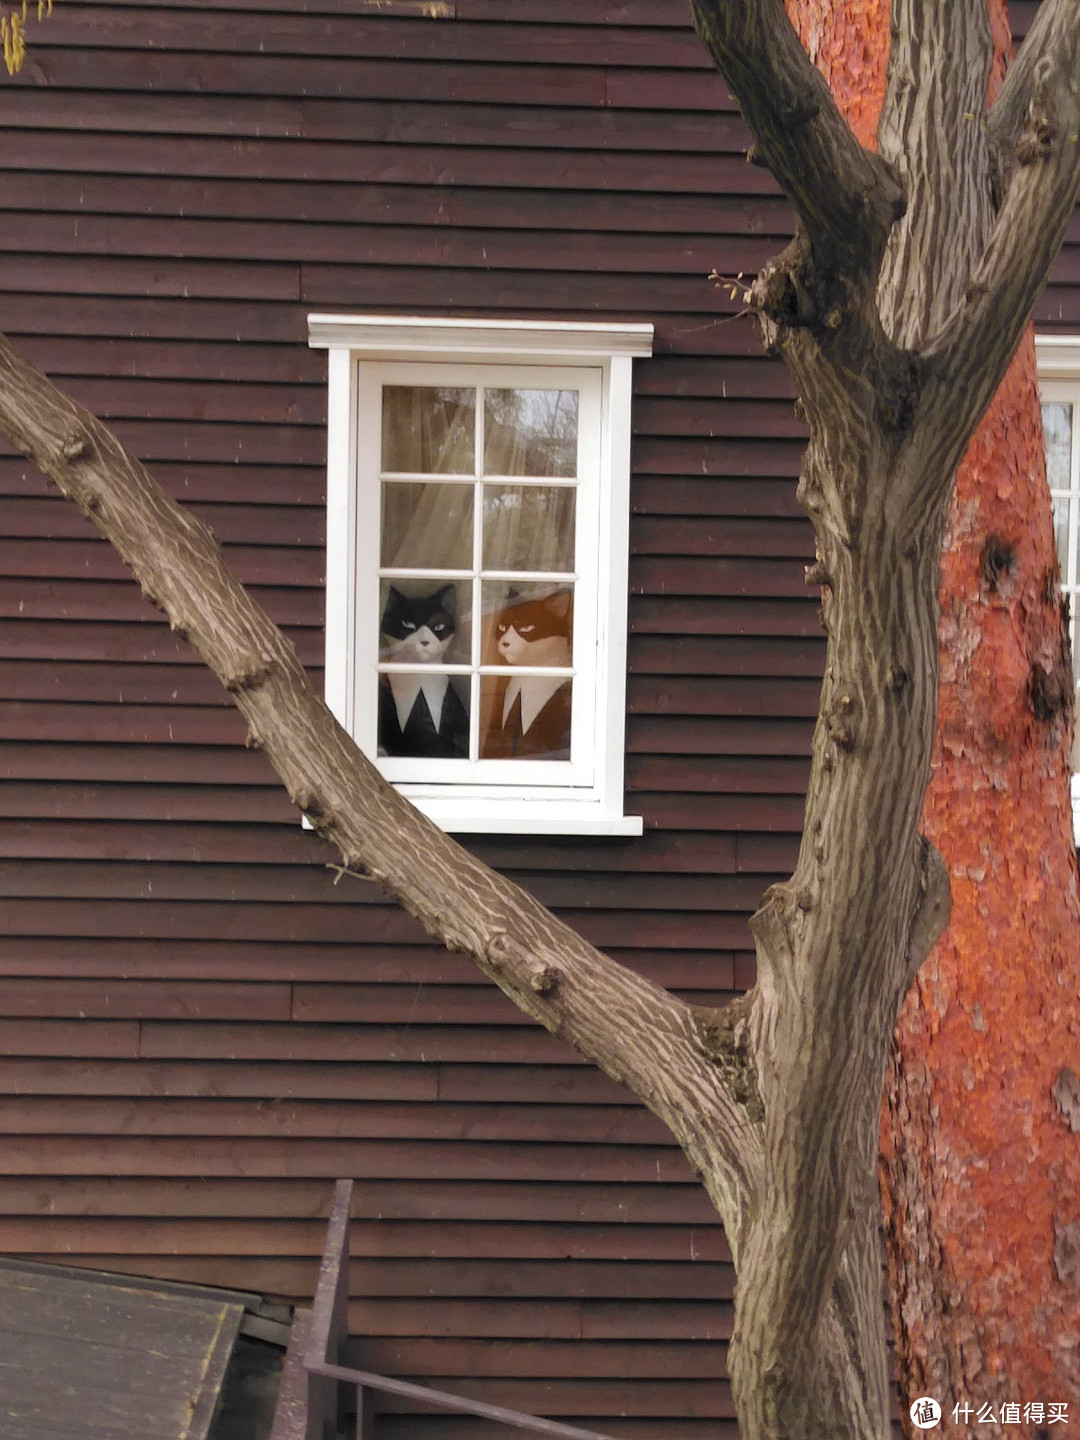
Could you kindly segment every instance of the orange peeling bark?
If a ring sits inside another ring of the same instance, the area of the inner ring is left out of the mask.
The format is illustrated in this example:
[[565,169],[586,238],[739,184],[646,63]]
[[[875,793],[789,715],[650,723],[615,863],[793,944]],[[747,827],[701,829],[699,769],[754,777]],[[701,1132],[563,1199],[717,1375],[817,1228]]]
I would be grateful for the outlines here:
[[[950,928],[923,968],[900,1017],[901,1072],[893,1075],[893,1113],[883,1126],[885,1163],[894,1177],[886,1208],[902,1364],[913,1390],[956,1401],[1080,1401],[1080,1279],[1068,1236],[1080,1219],[1080,1143],[1053,1095],[1062,1071],[1077,1068],[1080,1055],[1080,915],[1069,789],[1072,682],[1059,605],[1032,337],[1028,334],[958,473],[943,571],[940,704],[933,777],[924,810],[924,829],[945,856],[952,877],[953,915]],[[905,1305],[904,1278],[919,1250],[936,1260],[941,1272],[921,1303]],[[895,1185],[895,1176],[913,1169],[896,1163],[909,1120],[929,1147],[918,1159],[922,1183]]]
[[[1069,794],[1072,682],[1058,591],[1032,337],[1030,331],[958,471],[942,579],[940,710],[932,779],[924,810],[924,829],[946,859],[953,880],[951,928],[922,969],[902,1013],[883,1124],[883,1186],[901,1387],[907,1395],[934,1394],[950,1417],[953,1403],[1069,1402],[1074,1424],[1080,1404],[1080,1140],[1060,1099],[1062,1072],[1080,1072],[1080,906]],[[885,87],[890,21],[889,0],[786,0],[787,11],[862,144],[873,145]],[[1001,83],[1011,46],[1006,0],[990,0],[996,54],[990,93]],[[978,1434],[1007,1433],[983,1423]],[[1034,1433],[1023,1422],[1008,1433]]]

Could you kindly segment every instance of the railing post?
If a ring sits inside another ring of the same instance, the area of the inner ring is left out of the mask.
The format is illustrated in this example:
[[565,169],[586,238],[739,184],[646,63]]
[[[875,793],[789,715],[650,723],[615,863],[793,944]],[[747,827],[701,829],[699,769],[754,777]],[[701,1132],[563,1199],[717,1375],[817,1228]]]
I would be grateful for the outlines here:
[[337,1180],[313,1305],[310,1338],[305,1362],[308,1370],[308,1422],[305,1440],[337,1440],[340,1384],[318,1371],[320,1367],[339,1364],[347,1331],[349,1280],[349,1220],[352,1190],[352,1180]]

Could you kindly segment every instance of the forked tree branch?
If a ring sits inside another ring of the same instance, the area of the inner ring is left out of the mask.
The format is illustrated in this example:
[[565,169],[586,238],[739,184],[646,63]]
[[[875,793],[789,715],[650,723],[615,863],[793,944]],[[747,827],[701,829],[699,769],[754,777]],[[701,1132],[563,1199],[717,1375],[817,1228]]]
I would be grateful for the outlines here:
[[0,433],[58,484],[117,549],[147,595],[215,673],[247,721],[252,744],[264,751],[296,804],[338,849],[348,870],[364,872],[404,906],[439,942],[464,953],[523,1010],[641,1098],[667,1124],[696,1165],[711,1174],[710,1194],[722,1213],[733,1249],[754,1203],[761,1172],[761,1139],[731,1018],[694,1007],[602,954],[520,888],[483,864],[398,795],[330,714],[286,639],[227,569],[212,531],[174,502],[99,420],[60,391],[0,336]]
[[905,205],[903,192],[888,164],[859,144],[835,103],[827,84],[808,58],[780,0],[690,0],[694,22],[704,46],[729,85],[755,141],[752,157],[769,167],[793,205],[819,262],[828,267],[875,272],[889,231]]
[[[928,364],[924,414],[937,433],[943,457],[957,464],[972,430],[1001,381],[1050,272],[1080,191],[1080,0],[1046,0],[990,115],[991,132],[999,144],[1007,146],[1014,163],[1007,173],[1006,190],[982,259],[972,274],[963,299],[923,353]],[[955,405],[956,393],[965,395],[965,406]]]

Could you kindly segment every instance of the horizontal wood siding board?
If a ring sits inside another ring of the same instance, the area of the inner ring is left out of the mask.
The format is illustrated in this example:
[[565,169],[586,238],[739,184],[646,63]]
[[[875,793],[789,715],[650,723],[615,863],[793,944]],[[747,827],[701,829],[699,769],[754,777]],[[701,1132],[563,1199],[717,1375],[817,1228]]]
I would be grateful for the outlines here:
[[[429,145],[435,136],[443,145],[574,153],[599,149],[642,153],[739,155],[750,141],[737,112],[588,108],[566,104],[557,108],[516,104],[453,104],[420,100],[257,96],[240,109],[226,95],[128,94],[124,111],[109,107],[109,95],[86,90],[57,93],[51,106],[32,90],[5,89],[0,95],[0,127],[126,134],[198,135],[335,141],[402,146]],[[55,212],[129,213],[134,197],[145,193],[178,214],[192,214],[180,198],[197,198],[204,193],[182,177],[164,176],[143,189],[137,183],[130,194],[106,174],[80,192],[62,174],[54,203],[47,208]],[[240,214],[253,210],[265,219],[298,217],[283,204],[290,191],[279,181],[260,209],[245,196],[221,197],[213,213]],[[19,184],[0,197],[0,208],[46,208],[41,193]],[[322,208],[340,203],[340,198],[307,189],[313,214],[303,205],[298,218],[346,218]],[[530,175],[516,175],[503,179],[504,192],[518,185],[523,203],[529,204]],[[791,230],[790,212],[778,205],[774,210],[777,233]],[[469,199],[463,196],[435,223],[446,226]],[[350,187],[353,194],[378,193],[376,185]],[[366,206],[347,218],[369,219]]]
[[[674,248],[668,235],[583,234],[549,229],[538,235],[526,230],[454,229],[442,232],[428,227],[368,226],[358,223],[303,223],[287,218],[273,223],[230,219],[216,220],[169,216],[161,218],[7,213],[0,237],[0,251],[78,256],[90,246],[97,255],[249,263],[392,267],[396,272],[402,255],[410,256],[410,266],[530,272],[539,270],[629,274],[633,276],[687,274],[702,282],[717,256],[715,236],[689,234],[680,236]],[[725,262],[740,269],[757,269],[775,248],[777,236],[725,241]]]
[[[716,1226],[717,1217],[698,1187],[654,1182],[614,1186],[604,1183],[557,1185],[540,1182],[374,1180],[366,1177],[354,1183],[352,1213],[358,1220],[403,1219],[484,1221],[504,1219],[510,1206],[517,1222],[542,1221],[551,1225],[570,1220],[601,1226],[644,1225],[699,1228]],[[0,1214],[11,1217],[35,1215],[89,1217],[113,1216],[163,1218],[303,1220],[326,1225],[330,1183],[319,1179],[176,1178],[164,1183],[155,1178],[57,1177],[47,1184],[32,1177],[0,1176]],[[611,1335],[645,1335],[629,1316],[619,1331],[609,1316]],[[715,1333],[708,1316],[698,1313],[693,1320],[703,1339]],[[407,1328],[374,1333],[425,1333]],[[462,1333],[499,1334],[498,1328]],[[606,1338],[598,1327],[593,1338]],[[483,1310],[491,1315],[489,1300]]]
[[[232,172],[239,181],[356,183],[358,174],[370,174],[384,185],[431,187],[447,183],[473,189],[505,183],[507,156],[505,148],[454,147],[437,141],[424,145],[362,144],[325,144],[319,139],[245,139],[241,145],[229,137],[212,134],[171,138],[169,167],[183,176],[225,181]],[[605,149],[565,152],[537,150],[529,153],[531,187],[539,192],[595,191],[655,194],[776,198],[779,192],[769,172],[748,166],[738,153],[657,152]],[[18,132],[10,125],[0,128],[0,140],[10,147],[17,134],[19,144],[4,157],[12,170],[78,172],[81,162],[90,173],[149,176],[161,173],[160,146],[144,133],[40,129]],[[264,95],[273,82],[272,70],[293,69],[296,61],[267,61],[236,75],[234,66],[209,63],[206,71],[157,56],[144,83],[148,90],[192,91],[206,78],[207,88],[244,97]],[[309,62],[306,81],[313,95],[332,96],[340,80],[338,62]],[[87,72],[76,83],[111,93],[115,59],[88,55],[82,58]],[[527,76],[509,67],[503,89],[489,98],[513,105],[516,85],[522,85],[521,102],[537,103]],[[404,90],[424,90],[430,77],[418,74]],[[673,82],[673,98],[686,82]],[[742,226],[734,233],[743,237],[750,227]]]
[[[692,1230],[679,1226],[628,1226],[505,1224],[487,1218],[465,1222],[355,1221],[352,1227],[353,1254],[367,1258],[498,1261],[502,1260],[549,1261],[572,1266],[578,1262],[685,1263],[712,1265],[731,1260],[720,1227]],[[37,1219],[0,1219],[0,1244],[6,1254],[24,1252],[29,1244],[39,1247],[52,1228],[65,1246],[83,1253],[151,1254],[210,1253],[256,1256],[264,1253],[318,1258],[325,1241],[325,1225],[314,1221],[241,1219],[200,1221],[187,1227],[178,1252],[176,1217],[156,1219],[102,1219],[91,1217],[74,1222],[69,1218],[58,1219],[50,1226]]]
[[[49,179],[57,198],[50,205],[34,170],[7,170],[0,210],[47,210],[68,215],[181,215],[211,219],[283,219],[314,224],[407,225],[435,232],[455,228],[634,234],[643,237],[662,235],[774,235],[785,240],[791,233],[790,213],[781,195],[667,192],[659,206],[648,192],[614,188],[608,191],[539,186],[543,170],[501,177],[499,187],[458,185],[450,190],[436,183],[408,186],[360,181],[353,172],[329,183],[275,176],[230,179],[212,174],[191,179],[154,173],[116,175],[110,170],[78,169],[72,154],[70,169],[52,167]],[[43,127],[75,130],[94,96],[53,94],[39,97],[24,90],[14,99],[15,117],[27,124],[40,97]],[[139,135],[151,127],[190,133],[192,101],[180,102],[174,125],[168,124],[170,96],[124,97],[132,133]],[[223,134],[243,134],[244,117],[252,135],[272,134],[276,125],[256,100],[240,109],[229,99],[219,101]],[[349,107],[334,101],[330,114],[339,123],[322,125],[322,139],[351,142],[356,138]],[[614,116],[620,134],[627,134],[627,111]],[[785,375],[778,362],[766,362],[758,346],[754,359]],[[515,124],[501,130],[501,143],[513,143]],[[116,119],[109,97],[101,97],[102,110]],[[204,118],[213,101],[199,100],[197,113]],[[664,114],[657,123],[666,132],[674,118]],[[730,347],[730,337],[720,334],[708,337]],[[619,148],[613,141],[604,136],[604,149]],[[645,147],[631,142],[627,148],[638,154]],[[8,93],[0,90],[0,117]],[[407,114],[415,117],[418,108],[409,104]],[[296,127],[285,122],[284,134]]]
[[[11,978],[141,981],[175,980],[355,984],[358,978],[354,946],[285,943],[119,939],[111,937],[107,951],[93,939],[48,936],[15,937],[0,957],[0,975]],[[734,990],[739,953],[733,949],[643,949],[610,947],[611,955],[643,975],[684,992],[726,992]],[[441,949],[403,945],[364,948],[364,984],[465,985],[482,990],[487,983],[481,975]],[[783,852],[771,852],[759,847],[743,863],[748,880],[743,891],[752,894],[778,875]],[[771,872],[764,864],[773,860]]]
[[[252,869],[235,865],[166,863],[103,862],[12,863],[0,873],[0,900],[16,902],[33,898],[94,901],[182,902],[268,905],[288,923],[288,913],[277,908],[283,906],[373,907],[395,913],[396,908],[373,882],[323,863],[305,867],[265,866]],[[689,908],[719,911],[754,901],[746,882],[735,876],[677,874],[658,877],[621,873],[618,866],[608,873],[596,866],[586,889],[568,866],[534,873],[510,852],[501,868],[546,905],[618,910],[634,906],[636,896],[644,908]],[[429,949],[412,948],[399,962],[403,970],[420,956],[432,954],[460,981],[468,980],[485,990],[489,984],[464,957],[449,954],[433,943]],[[372,936],[368,951],[372,967],[391,955]],[[355,915],[355,924],[368,924],[369,915]],[[356,983],[363,986],[366,972],[357,970]],[[321,937],[313,930],[308,941],[317,942]],[[149,925],[157,912],[146,910]]]
[[[521,1141],[500,1143],[430,1140],[422,1145],[380,1139],[171,1136],[65,1135],[61,1146],[52,1135],[10,1135],[5,1141],[5,1163],[11,1175],[78,1175],[185,1176],[196,1172],[211,1177],[248,1176],[322,1178],[329,1174],[361,1174],[378,1178],[526,1180],[565,1183],[604,1181],[638,1183],[651,1179],[696,1183],[682,1154],[672,1147],[592,1146]],[[617,1264],[613,1262],[608,1283],[618,1286]],[[424,1284],[417,1265],[417,1284]]]
[[[162,52],[198,53],[220,57],[232,53],[248,61],[275,54],[289,59],[316,56],[365,62],[387,57],[405,70],[431,60],[445,73],[461,62],[483,62],[485,73],[534,65],[555,65],[572,70],[585,67],[682,68],[713,73],[711,62],[689,27],[593,26],[587,23],[587,8],[575,24],[514,25],[489,17],[486,23],[417,24],[415,18],[392,15],[290,13],[272,9],[251,13],[234,8],[216,14],[209,45],[199,45],[202,35],[182,8],[98,4],[71,6],[50,26],[35,30],[36,51],[46,64],[53,49],[97,51],[130,50],[156,58]],[[352,81],[367,91],[362,70]]]
[[[122,828],[103,829],[101,822],[89,821],[65,824],[38,819],[9,822],[0,833],[0,854],[26,858],[98,860],[105,854],[117,860],[158,862],[317,865],[335,863],[333,853],[297,824],[272,826],[181,823],[158,820],[126,823]],[[469,847],[490,863],[503,860],[507,852],[536,869],[586,872],[712,874],[731,873],[737,846],[733,836],[651,831],[635,845],[605,837],[588,837],[557,851],[538,842],[506,847],[475,837],[467,837]]]

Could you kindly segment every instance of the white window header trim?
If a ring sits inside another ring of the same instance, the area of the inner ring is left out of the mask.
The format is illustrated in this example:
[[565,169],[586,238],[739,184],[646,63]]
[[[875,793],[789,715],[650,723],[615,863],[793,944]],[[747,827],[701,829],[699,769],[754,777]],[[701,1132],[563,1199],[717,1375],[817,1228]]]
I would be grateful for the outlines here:
[[517,356],[572,358],[646,357],[652,354],[653,326],[647,323],[629,324],[431,318],[310,314],[308,318],[310,348],[346,349],[371,356],[392,356],[406,353],[413,358],[445,356],[462,359],[492,356],[504,361]]

